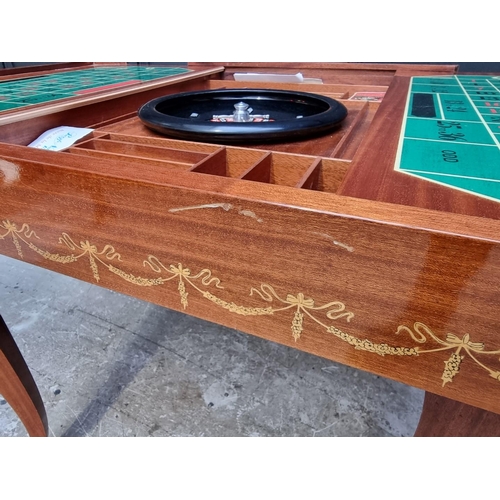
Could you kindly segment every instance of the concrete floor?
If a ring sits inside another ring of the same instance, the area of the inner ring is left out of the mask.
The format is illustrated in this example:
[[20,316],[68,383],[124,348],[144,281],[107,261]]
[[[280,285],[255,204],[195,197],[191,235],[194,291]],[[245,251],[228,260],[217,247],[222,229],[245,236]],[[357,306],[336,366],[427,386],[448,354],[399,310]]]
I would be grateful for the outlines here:
[[[34,376],[47,410],[51,436],[411,436],[416,429],[423,402],[423,392],[405,385],[341,365],[230,329],[141,301],[5,257],[0,256],[0,313],[8,325]],[[26,436],[26,430],[0,395],[0,436]]]

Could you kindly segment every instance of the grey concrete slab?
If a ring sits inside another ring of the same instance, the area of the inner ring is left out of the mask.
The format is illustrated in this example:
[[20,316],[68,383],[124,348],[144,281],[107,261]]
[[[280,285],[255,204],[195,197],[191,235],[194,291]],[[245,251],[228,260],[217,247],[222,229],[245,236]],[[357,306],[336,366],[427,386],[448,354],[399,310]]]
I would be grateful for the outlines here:
[[[399,383],[354,369],[246,334],[135,299],[5,257],[0,256],[0,312],[9,326],[34,376],[47,409],[51,436],[411,436],[416,428],[423,403],[423,392]],[[0,396],[0,436],[25,436],[26,431],[6,402]]]

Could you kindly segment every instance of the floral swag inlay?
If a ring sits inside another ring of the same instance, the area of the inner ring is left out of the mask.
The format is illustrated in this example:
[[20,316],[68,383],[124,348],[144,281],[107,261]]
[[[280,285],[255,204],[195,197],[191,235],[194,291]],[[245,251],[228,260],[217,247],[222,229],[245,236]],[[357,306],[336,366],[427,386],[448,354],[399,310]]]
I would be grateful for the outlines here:
[[171,281],[176,281],[182,307],[187,310],[189,291],[193,290],[214,304],[232,313],[247,316],[272,315],[285,311],[293,312],[291,319],[291,333],[296,343],[304,332],[305,321],[312,321],[319,325],[327,332],[357,349],[377,354],[381,356],[414,356],[441,351],[452,351],[448,359],[443,362],[445,366],[441,378],[444,385],[453,381],[466,355],[486,371],[496,380],[500,380],[500,371],[493,370],[479,360],[478,355],[496,356],[500,354],[500,350],[486,351],[483,343],[471,341],[468,333],[461,338],[451,333],[446,334],[445,339],[439,338],[425,323],[415,322],[412,328],[401,324],[395,333],[406,332],[416,344],[425,344],[429,339],[439,346],[431,349],[423,349],[419,346],[411,347],[393,346],[385,343],[376,343],[366,339],[360,339],[327,322],[338,320],[350,322],[355,314],[346,310],[345,304],[339,301],[334,301],[318,306],[312,298],[307,298],[302,292],[296,295],[288,294],[283,299],[270,284],[263,283],[257,288],[250,288],[250,296],[256,296],[270,304],[266,307],[248,307],[225,301],[206,288],[223,289],[220,279],[214,277],[208,268],[195,273],[180,263],[165,265],[152,254],[142,263],[160,276],[153,278],[145,278],[133,275],[115,266],[111,262],[122,262],[121,254],[117,253],[112,245],[106,245],[100,250],[87,240],[76,243],[66,232],[61,235],[59,242],[73,252],[69,255],[62,255],[45,251],[33,243],[33,238],[40,239],[26,223],[19,228],[15,223],[5,220],[0,225],[6,232],[0,235],[0,239],[5,240],[10,236],[20,258],[24,259],[22,244],[46,259],[63,264],[73,263],[83,258],[87,258],[94,278],[98,283],[100,279],[100,266],[123,279],[138,286],[159,286]]

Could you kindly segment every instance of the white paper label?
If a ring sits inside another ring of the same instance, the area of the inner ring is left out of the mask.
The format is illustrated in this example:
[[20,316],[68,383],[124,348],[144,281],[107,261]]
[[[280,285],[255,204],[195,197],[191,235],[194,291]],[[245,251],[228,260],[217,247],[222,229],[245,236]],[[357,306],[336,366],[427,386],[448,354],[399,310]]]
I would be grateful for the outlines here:
[[66,126],[62,126],[47,131],[34,141],[27,146],[31,147],[54,151],[60,151],[69,147],[75,143],[78,140],[91,133],[94,129],[72,127]]

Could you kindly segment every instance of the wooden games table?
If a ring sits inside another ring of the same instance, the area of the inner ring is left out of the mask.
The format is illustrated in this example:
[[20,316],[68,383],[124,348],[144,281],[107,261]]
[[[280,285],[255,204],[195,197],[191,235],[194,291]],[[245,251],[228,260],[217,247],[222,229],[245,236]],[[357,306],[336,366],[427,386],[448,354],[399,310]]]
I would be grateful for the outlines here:
[[[417,435],[499,435],[500,391],[500,234],[499,123],[500,79],[492,75],[457,75],[457,67],[430,65],[271,63],[250,65],[229,63],[191,64],[182,68],[140,70],[122,65],[81,64],[0,73],[0,253],[14,258],[408,384],[427,391]],[[320,137],[293,142],[232,145],[173,139],[148,129],[137,117],[138,108],[155,97],[187,91],[246,87],[311,92],[336,98],[348,108],[348,115],[339,128]],[[47,435],[47,419],[36,386],[3,321],[0,333],[0,390],[32,435]],[[26,146],[45,131],[62,125],[94,129],[92,133],[64,151],[39,150]],[[250,83],[235,81],[234,73],[296,74],[323,83]]]

